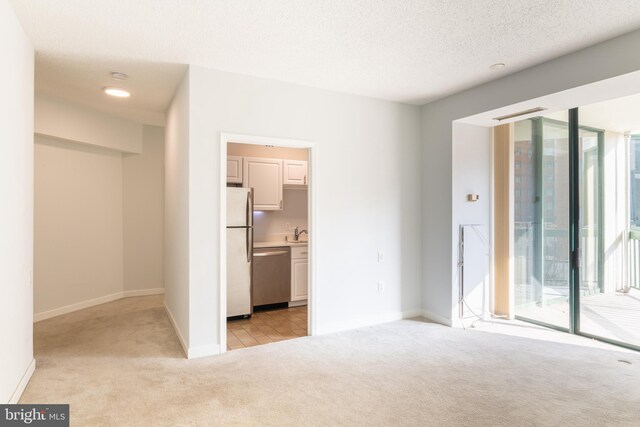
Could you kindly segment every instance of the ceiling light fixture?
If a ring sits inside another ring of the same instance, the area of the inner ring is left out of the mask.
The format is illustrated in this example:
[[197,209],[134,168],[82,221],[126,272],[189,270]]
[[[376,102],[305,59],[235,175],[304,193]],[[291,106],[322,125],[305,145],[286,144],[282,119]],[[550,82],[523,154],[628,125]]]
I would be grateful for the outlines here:
[[506,67],[506,64],[504,63],[494,63],[496,64],[492,64],[489,68],[492,70],[500,70]]
[[130,96],[129,92],[123,89],[114,87],[106,87],[103,89],[105,93],[111,96],[117,97],[126,98]]
[[115,71],[114,71],[110,73],[112,77],[113,78],[117,80],[126,80],[128,77],[128,75],[124,73]]

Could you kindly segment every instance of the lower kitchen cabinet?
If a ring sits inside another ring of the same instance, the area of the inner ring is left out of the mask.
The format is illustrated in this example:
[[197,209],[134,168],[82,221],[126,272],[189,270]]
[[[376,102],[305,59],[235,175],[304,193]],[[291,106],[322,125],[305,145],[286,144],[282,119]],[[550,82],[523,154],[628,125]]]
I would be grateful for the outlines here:
[[297,247],[292,248],[291,259],[291,301],[302,301],[308,299],[308,249],[305,247]]

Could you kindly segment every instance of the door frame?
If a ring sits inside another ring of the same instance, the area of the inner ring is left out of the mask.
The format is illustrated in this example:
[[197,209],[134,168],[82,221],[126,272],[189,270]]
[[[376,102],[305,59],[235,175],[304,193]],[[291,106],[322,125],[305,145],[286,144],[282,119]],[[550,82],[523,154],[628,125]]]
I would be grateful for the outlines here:
[[230,142],[243,144],[266,145],[281,147],[308,149],[308,230],[310,238],[308,245],[308,313],[307,317],[308,335],[312,336],[317,334],[317,313],[318,309],[316,296],[317,292],[316,285],[316,232],[317,215],[316,190],[318,147],[319,146],[312,141],[221,132],[220,137],[220,160],[219,167],[220,171],[219,202],[220,221],[219,228],[219,252],[218,261],[219,279],[218,308],[219,312],[218,333],[220,340],[220,354],[227,352],[227,280],[226,263],[227,259],[226,246],[227,235],[226,230],[226,205],[227,145]]

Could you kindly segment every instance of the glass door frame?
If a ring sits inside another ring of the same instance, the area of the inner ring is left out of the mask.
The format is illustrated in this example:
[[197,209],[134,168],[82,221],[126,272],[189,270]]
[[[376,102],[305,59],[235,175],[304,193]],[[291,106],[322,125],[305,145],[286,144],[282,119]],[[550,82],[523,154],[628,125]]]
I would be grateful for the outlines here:
[[580,331],[580,270],[582,259],[580,240],[581,240],[580,219],[580,174],[579,123],[578,108],[569,109],[569,199],[569,221],[570,235],[569,239],[570,243],[570,266],[569,279],[570,297],[569,301],[570,305],[570,333],[574,334]]

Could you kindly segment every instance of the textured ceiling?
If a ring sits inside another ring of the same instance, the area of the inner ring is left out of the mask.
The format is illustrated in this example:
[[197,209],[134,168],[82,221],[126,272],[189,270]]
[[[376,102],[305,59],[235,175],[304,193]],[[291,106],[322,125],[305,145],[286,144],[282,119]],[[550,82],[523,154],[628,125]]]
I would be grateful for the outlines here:
[[[242,0],[224,1],[202,0],[55,0],[10,0],[37,50],[37,86],[40,91],[76,92],[73,96],[86,103],[102,102],[104,98],[92,99],[114,66],[131,75],[129,86],[134,93],[126,109],[164,112],[184,68],[162,64],[195,64],[211,68],[407,103],[421,104],[502,76],[640,27],[640,0],[426,0]],[[491,71],[489,65],[502,61],[508,66],[501,71]]]

